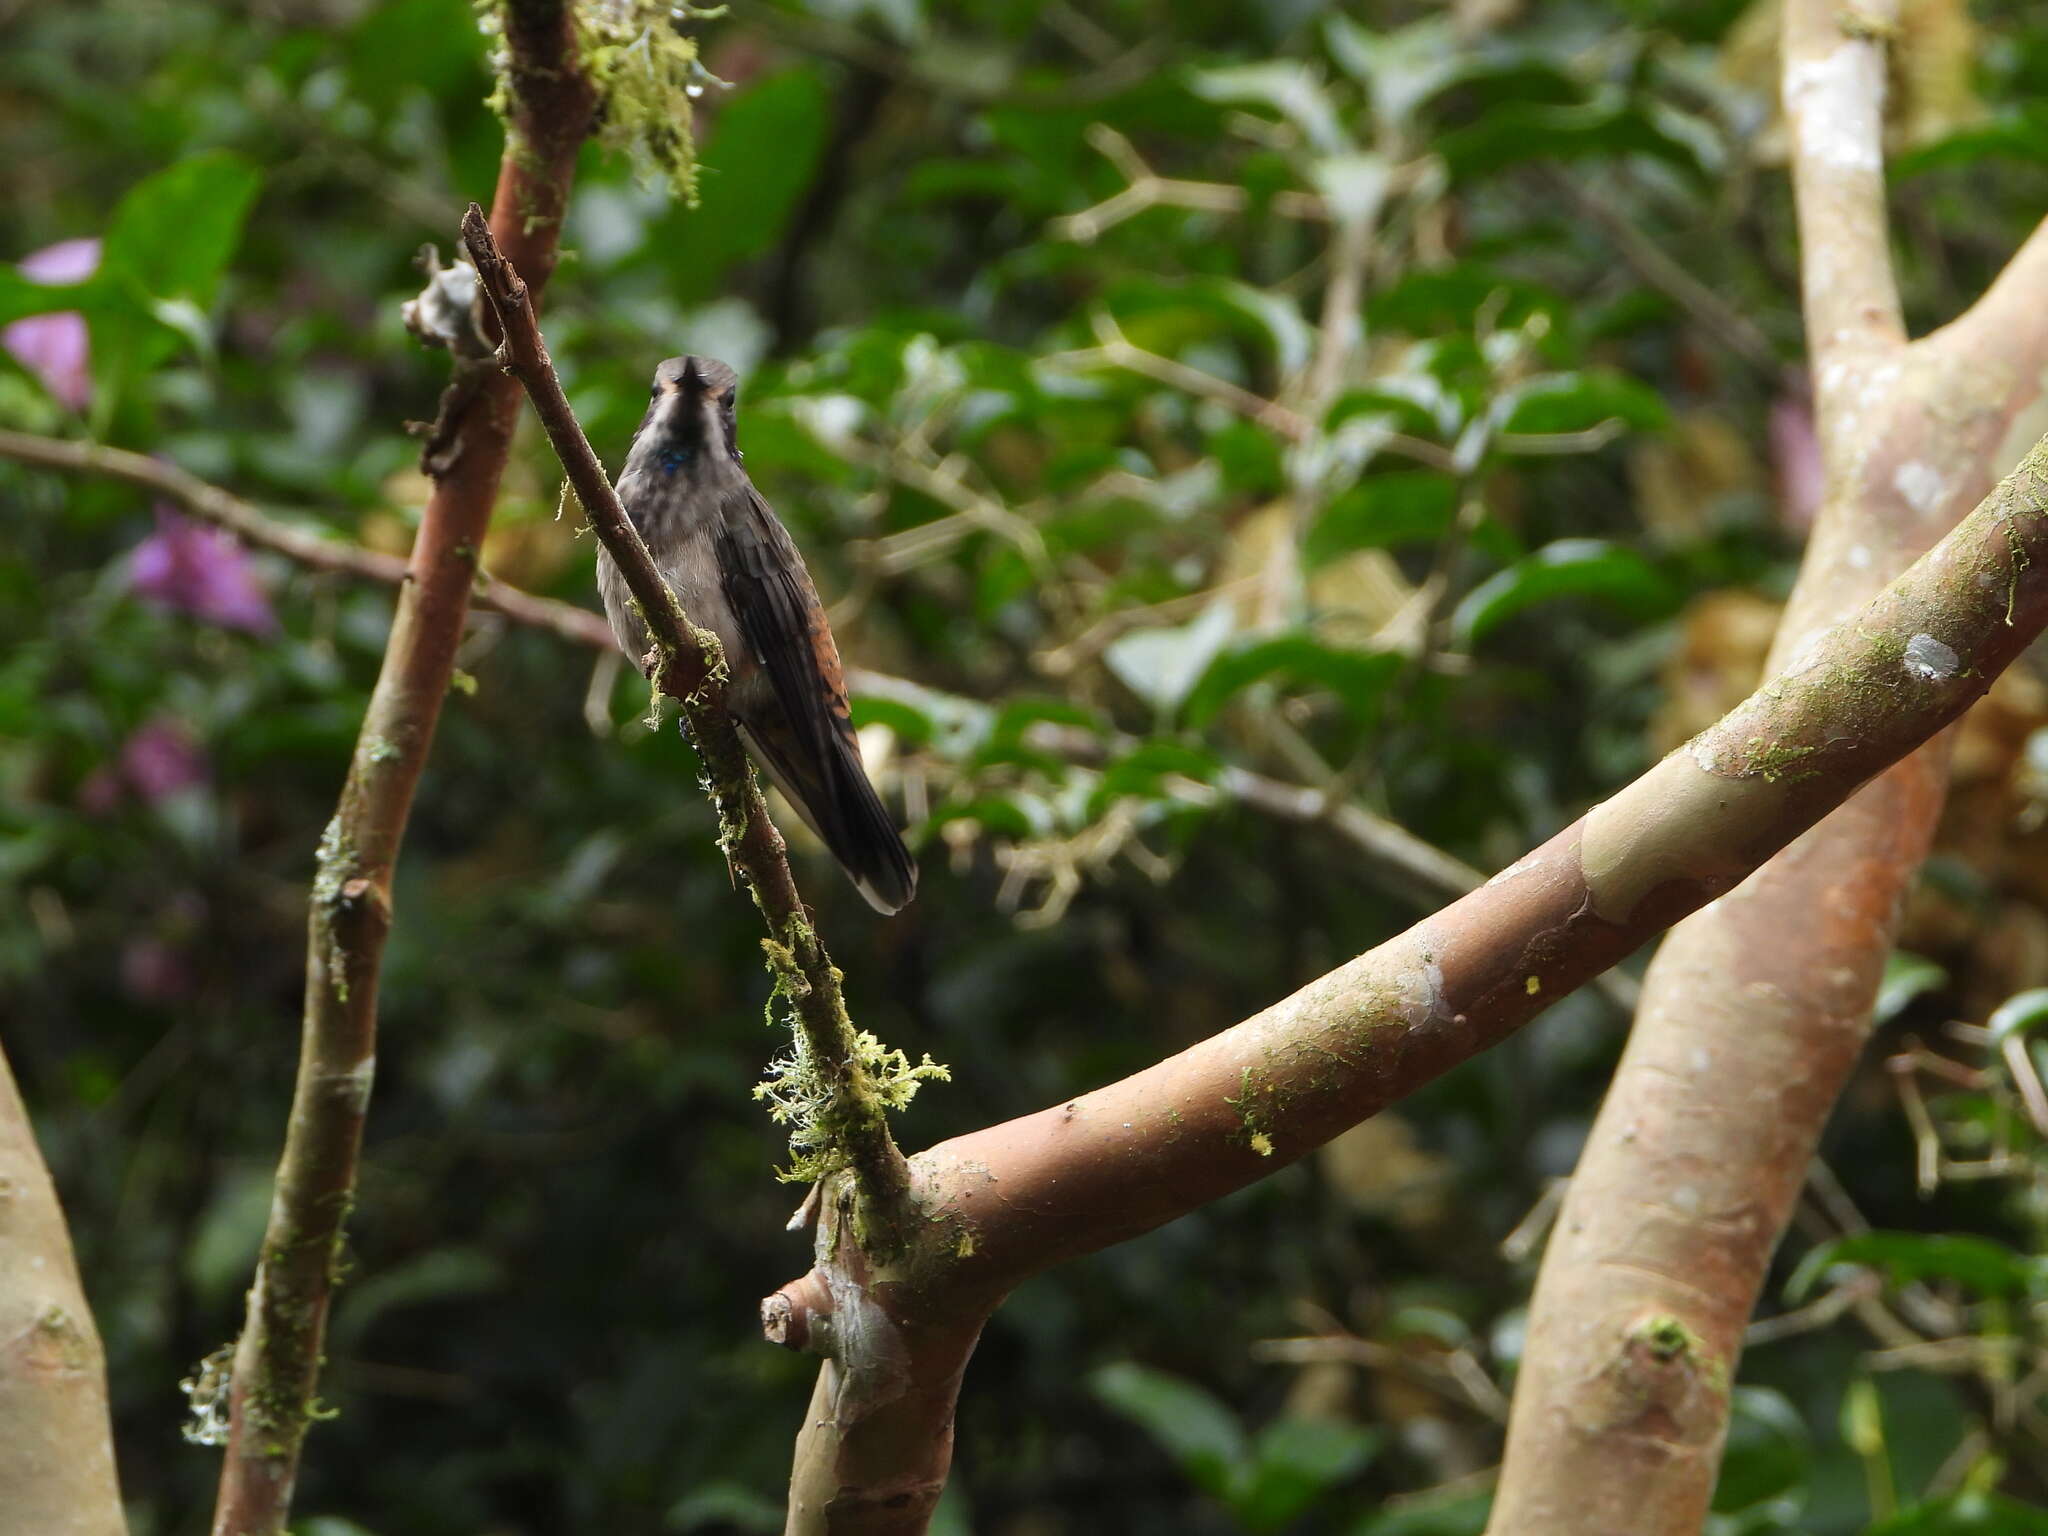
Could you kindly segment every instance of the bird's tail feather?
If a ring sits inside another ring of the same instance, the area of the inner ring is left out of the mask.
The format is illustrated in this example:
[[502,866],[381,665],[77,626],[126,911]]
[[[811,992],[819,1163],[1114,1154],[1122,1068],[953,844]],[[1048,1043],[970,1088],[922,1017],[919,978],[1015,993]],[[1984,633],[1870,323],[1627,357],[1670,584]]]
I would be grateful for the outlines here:
[[866,902],[886,916],[903,909],[915,895],[918,870],[892,819],[869,780],[852,740],[832,737],[824,755],[822,783],[798,772],[782,755],[769,750],[767,743],[741,726],[743,738],[770,779],[829,850]]

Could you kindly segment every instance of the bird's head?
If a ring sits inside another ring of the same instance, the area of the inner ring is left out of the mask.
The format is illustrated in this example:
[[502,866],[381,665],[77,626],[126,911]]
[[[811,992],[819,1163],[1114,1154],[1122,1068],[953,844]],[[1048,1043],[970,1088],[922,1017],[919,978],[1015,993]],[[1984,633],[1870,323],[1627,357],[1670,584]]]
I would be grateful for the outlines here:
[[652,451],[655,464],[669,474],[721,459],[737,460],[736,417],[737,374],[727,364],[708,358],[684,356],[664,360],[656,369],[649,407],[638,436]]

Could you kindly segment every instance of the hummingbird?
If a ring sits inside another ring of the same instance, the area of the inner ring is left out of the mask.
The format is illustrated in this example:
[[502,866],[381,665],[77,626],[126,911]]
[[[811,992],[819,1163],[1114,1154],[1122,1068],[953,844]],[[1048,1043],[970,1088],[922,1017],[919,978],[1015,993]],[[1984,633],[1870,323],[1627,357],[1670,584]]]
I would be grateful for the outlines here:
[[[655,371],[651,399],[616,485],[620,501],[691,621],[717,634],[730,672],[724,700],[751,755],[821,841],[868,903],[884,915],[899,911],[913,898],[918,871],[867,775],[853,728],[839,653],[816,589],[792,538],[745,472],[737,442],[735,371],[713,359],[684,356],[664,360]],[[600,551],[597,583],[606,613],[619,646],[637,663],[651,642],[614,560]]]

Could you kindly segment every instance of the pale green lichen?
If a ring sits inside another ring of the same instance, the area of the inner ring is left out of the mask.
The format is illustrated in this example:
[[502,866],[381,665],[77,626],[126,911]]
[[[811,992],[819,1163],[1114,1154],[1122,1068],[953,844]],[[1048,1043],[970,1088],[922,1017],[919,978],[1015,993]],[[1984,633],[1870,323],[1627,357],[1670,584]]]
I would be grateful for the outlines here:
[[[596,137],[606,148],[627,154],[642,177],[665,176],[676,194],[690,207],[697,203],[697,166],[692,104],[706,88],[724,84],[702,66],[697,41],[679,30],[685,21],[713,19],[724,14],[725,7],[705,8],[663,0],[582,0],[572,6],[580,64],[600,100]],[[496,84],[488,103],[502,119],[511,117],[511,59],[497,0],[478,0],[479,26],[491,43],[491,65]]]
[[1258,1097],[1261,1093],[1271,1096],[1274,1091],[1270,1083],[1261,1084],[1250,1067],[1245,1067],[1241,1074],[1239,1094],[1225,1097],[1224,1102],[1236,1112],[1240,1121],[1243,1142],[1260,1156],[1272,1156],[1273,1146],[1266,1122],[1267,1107],[1259,1104]]
[[356,855],[344,829],[341,812],[337,811],[325,827],[316,852],[316,869],[312,889],[313,904],[320,915],[326,941],[322,949],[322,959],[330,986],[337,1001],[346,1003],[349,995],[345,950],[336,929],[335,919],[343,900],[343,889],[356,873]]
[[[803,1030],[793,1028],[791,1052],[771,1063],[767,1078],[754,1088],[754,1097],[766,1103],[771,1120],[789,1127],[790,1167],[777,1175],[786,1182],[818,1182],[851,1164],[842,1133],[848,1120],[859,1112],[851,1096],[863,1089],[883,1111],[906,1109],[924,1081],[950,1081],[950,1070],[926,1054],[914,1065],[903,1050],[886,1047],[867,1031],[854,1032],[850,1079],[862,1085],[859,1090],[818,1067]],[[770,1018],[774,1022],[774,1004],[771,999]],[[783,990],[778,980],[777,998]]]

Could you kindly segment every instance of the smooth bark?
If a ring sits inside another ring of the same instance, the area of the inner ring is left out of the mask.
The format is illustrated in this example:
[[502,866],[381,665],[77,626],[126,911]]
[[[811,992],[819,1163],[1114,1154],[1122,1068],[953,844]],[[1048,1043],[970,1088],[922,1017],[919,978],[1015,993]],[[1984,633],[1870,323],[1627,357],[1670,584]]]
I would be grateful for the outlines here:
[[[285,1528],[304,1438],[315,1412],[326,1320],[374,1073],[377,983],[392,916],[392,878],[410,809],[451,679],[485,533],[517,418],[517,387],[485,364],[459,362],[425,455],[436,484],[423,515],[383,661],[335,816],[320,841],[309,912],[308,963],[299,1070],[273,1202],[231,1376],[231,1425],[213,1524],[214,1536],[273,1536]],[[523,0],[505,7],[512,111],[492,216],[501,240],[539,284],[551,272],[568,188],[596,103],[577,65],[572,17],[565,5]]]
[[86,1301],[56,1191],[36,1145],[26,1110],[4,1057],[0,1057],[0,1528],[43,1536],[121,1536],[126,1529],[115,1472],[104,1362],[99,1338]]
[[[945,1479],[957,1385],[981,1323],[1016,1282],[1050,1265],[1141,1233],[1272,1172],[1501,1039],[1682,916],[1728,891],[1867,781],[1954,720],[2048,623],[2048,440],[1950,538],[1850,619],[1818,635],[1791,667],[1716,725],[1476,892],[1240,1025],[1133,1077],[1024,1118],[950,1141],[910,1160],[919,1236],[907,1249],[876,1252],[846,1220],[845,1199],[827,1192],[813,1271],[763,1304],[768,1336],[822,1353],[830,1360],[799,1440],[787,1529],[797,1532],[922,1532]],[[1635,1345],[1661,1360],[1689,1358],[1696,1342],[1667,1318],[1650,1316],[1634,1332]]]
[[[1712,1502],[1742,1337],[1828,1116],[1860,1054],[1904,898],[1930,843],[1946,786],[1946,745],[1935,742],[1892,769],[1728,897],[1676,928],[1649,969],[1634,1030],[1559,1213],[1535,1293],[1491,1529],[1498,1536],[1587,1536],[1700,1530]],[[1786,9],[1785,90],[1827,495],[1768,664],[1779,669],[1942,535],[2039,427],[2048,349],[2048,239],[2037,233],[1972,313],[1936,335],[1905,345],[1888,251],[1880,152],[1882,28],[1845,32],[1838,7],[1798,0]],[[1640,1333],[1652,1318],[1688,1342],[1683,1352],[1645,1350]]]

